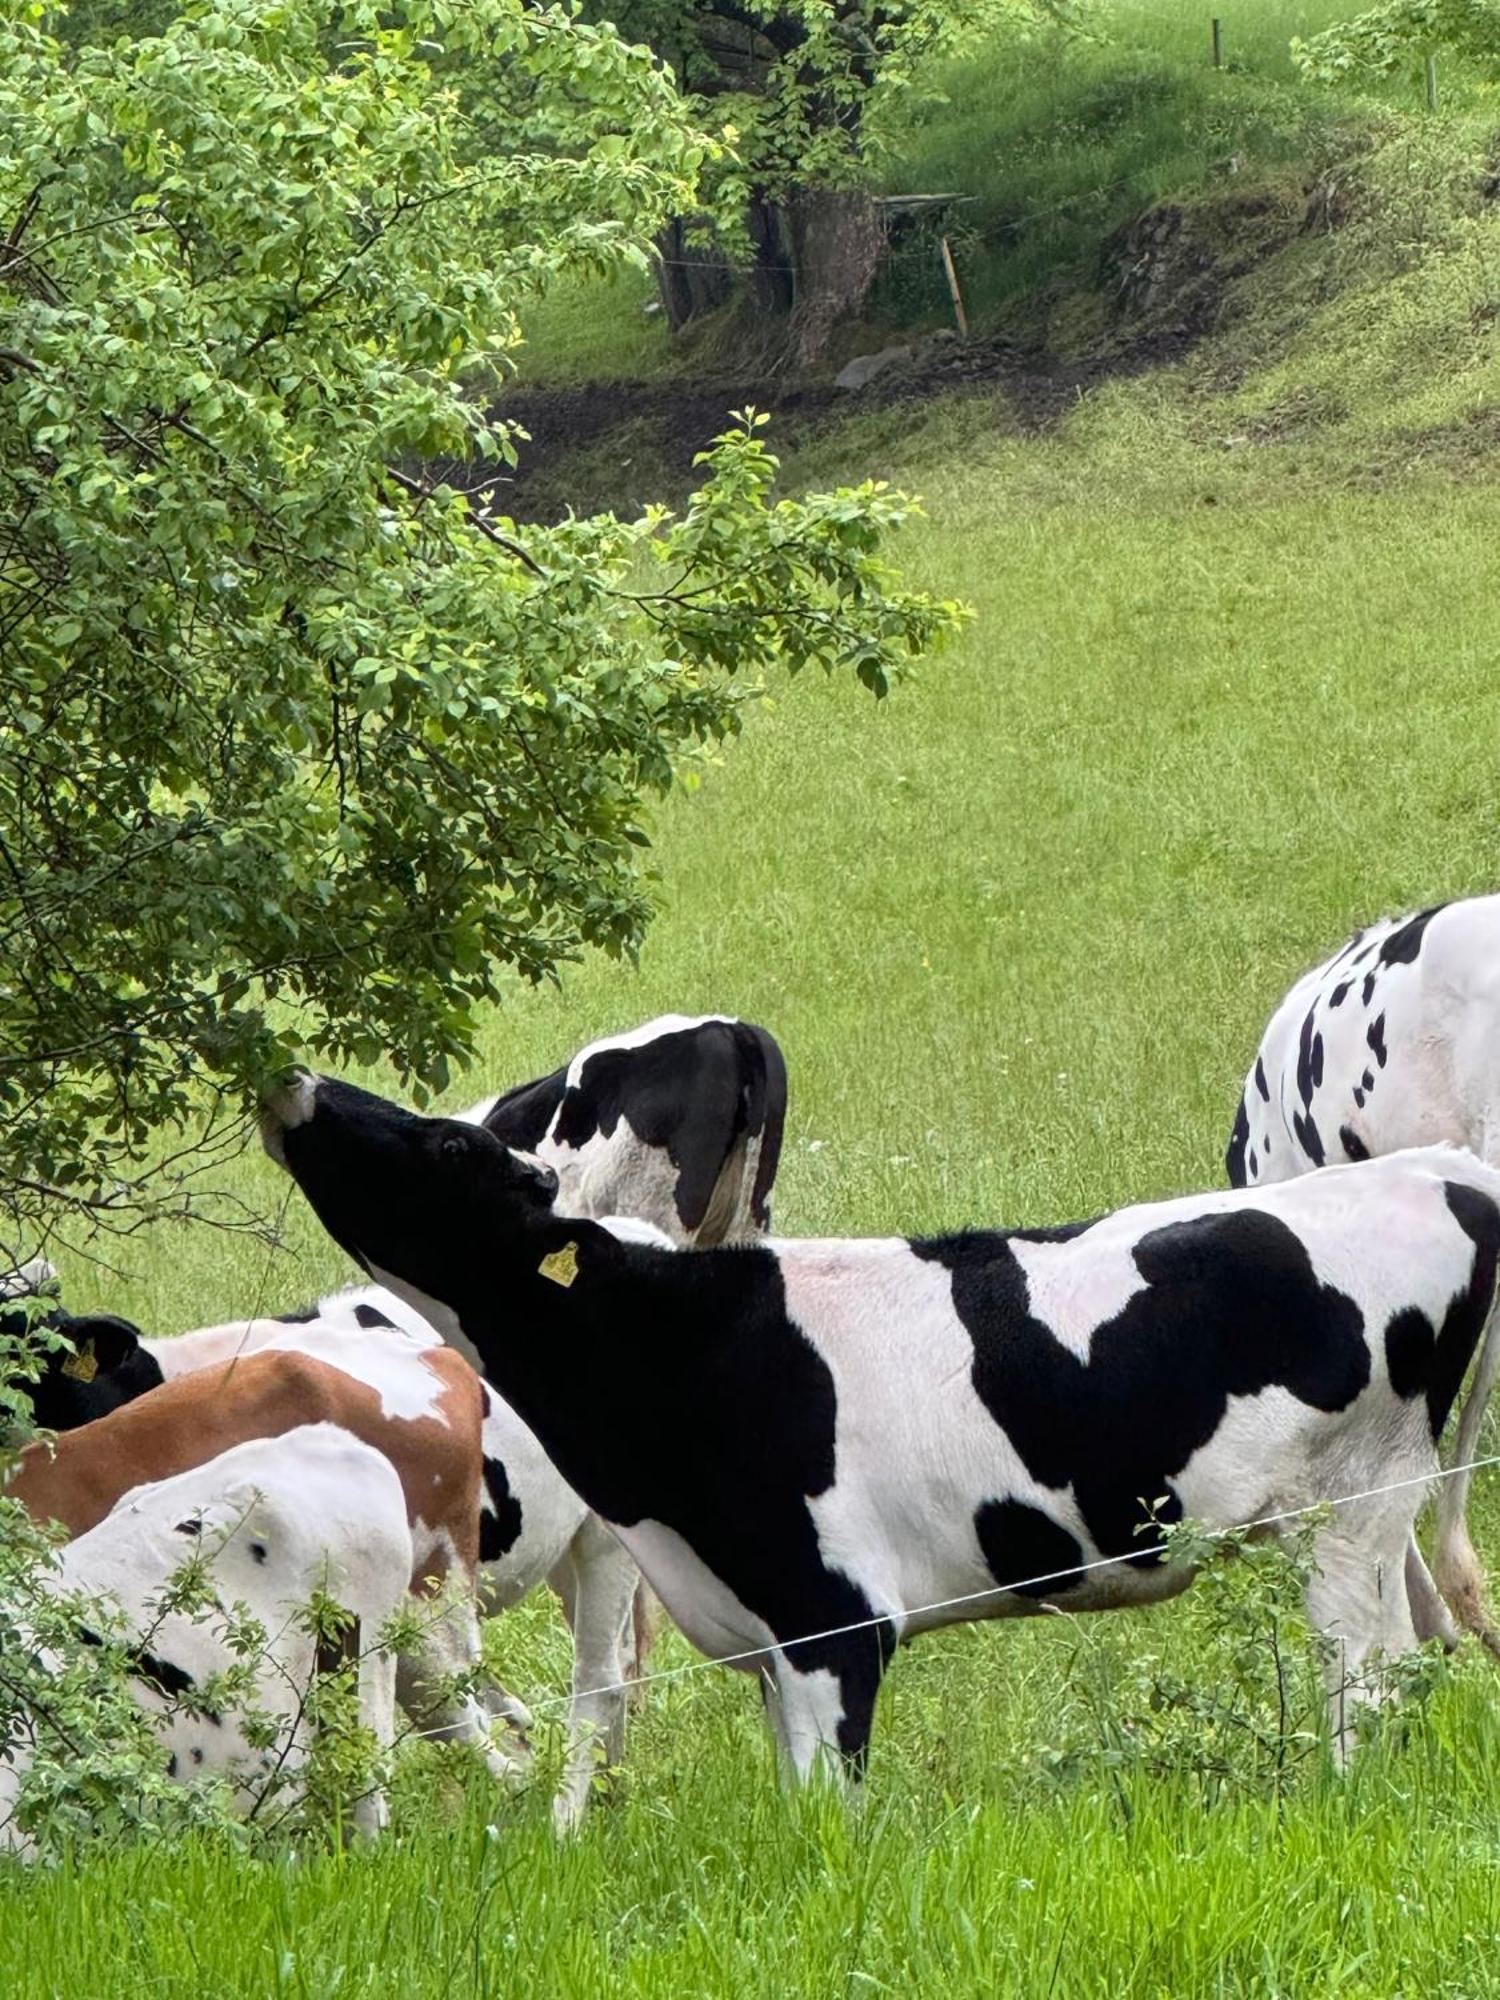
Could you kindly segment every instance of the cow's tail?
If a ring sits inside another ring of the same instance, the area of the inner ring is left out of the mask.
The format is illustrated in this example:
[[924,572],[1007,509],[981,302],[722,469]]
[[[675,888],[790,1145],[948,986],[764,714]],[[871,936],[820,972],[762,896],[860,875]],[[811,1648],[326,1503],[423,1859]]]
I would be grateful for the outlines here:
[[[746,1022],[732,1024],[739,1081],[732,1131],[696,1241],[706,1248],[769,1226],[769,1196],[778,1168],[783,1138],[787,1093],[785,1062],[778,1044],[768,1031]],[[754,1169],[748,1190],[745,1183],[753,1150]]]
[[[1500,1659],[1500,1636],[1486,1606],[1484,1573],[1467,1528],[1467,1504],[1485,1414],[1500,1366],[1500,1284],[1492,1289],[1489,1310],[1479,1338],[1477,1364],[1460,1414],[1451,1471],[1440,1481],[1433,1581],[1460,1624],[1475,1634],[1493,1655]],[[1500,1194],[1486,1189],[1500,1206]]]

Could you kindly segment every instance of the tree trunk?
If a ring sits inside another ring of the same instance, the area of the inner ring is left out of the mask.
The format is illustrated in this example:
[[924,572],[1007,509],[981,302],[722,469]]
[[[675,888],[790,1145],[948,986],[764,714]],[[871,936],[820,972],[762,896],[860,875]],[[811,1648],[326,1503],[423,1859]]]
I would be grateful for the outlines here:
[[733,291],[734,273],[715,240],[703,237],[701,219],[675,217],[657,236],[659,294],[672,332],[678,332],[691,319],[725,304]]
[[791,360],[804,368],[820,359],[837,324],[861,311],[878,270],[886,246],[883,227],[871,197],[866,192],[806,189],[795,194],[785,207],[786,232],[791,244],[795,289],[790,332]]
[[[802,369],[820,360],[838,323],[862,310],[885,251],[885,233],[871,197],[863,192],[804,189],[781,205],[757,199],[747,209],[746,225],[755,256],[744,278],[741,311],[744,334],[763,343],[774,328],[774,346],[765,356]],[[678,218],[658,235],[659,288],[674,333],[695,317],[725,304],[734,289],[734,272],[716,243],[690,239],[690,221]]]

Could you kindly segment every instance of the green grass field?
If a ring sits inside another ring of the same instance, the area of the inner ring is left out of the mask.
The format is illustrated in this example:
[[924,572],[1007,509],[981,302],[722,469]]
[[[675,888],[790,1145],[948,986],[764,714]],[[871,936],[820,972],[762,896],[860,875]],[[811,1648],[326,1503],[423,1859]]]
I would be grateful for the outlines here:
[[[915,573],[971,598],[979,615],[963,644],[882,708],[848,687],[810,681],[780,693],[722,764],[662,815],[657,853],[665,906],[638,973],[591,963],[559,995],[523,996],[490,1024],[479,1087],[535,1072],[586,1037],[668,1007],[737,1009],[772,1025],[787,1048],[793,1095],[778,1222],[792,1233],[1051,1220],[1215,1179],[1243,1068],[1267,1011],[1302,964],[1372,913],[1493,884],[1499,827],[1495,735],[1481,700],[1495,643],[1489,577],[1500,495],[1415,481],[1364,494],[1300,476],[1287,448],[1229,455],[1165,440],[1157,460],[1124,443],[1153,408],[1145,387],[1038,444],[941,409],[886,455],[925,487],[930,517],[900,551]],[[1194,1771],[1182,1736],[1157,1770],[1118,1725],[1129,1690],[1158,1675],[1213,1689],[1234,1680],[1236,1644],[1204,1591],[1154,1613],[959,1630],[921,1643],[890,1676],[863,1810],[779,1793],[751,1682],[711,1668],[663,1683],[643,1704],[625,1777],[568,1853],[553,1845],[542,1792],[502,1802],[455,1764],[416,1754],[402,1782],[396,1835],[375,1854],[248,1861],[210,1850],[87,1857],[74,1869],[0,1880],[0,1992],[20,1996],[635,1994],[1015,1993],[1456,1995],[1500,1991],[1493,1954],[1500,1841],[1500,1685],[1473,1659],[1343,1785],[1307,1757],[1281,1789],[1251,1770],[1217,1783]],[[105,1297],[164,1330],[304,1298],[340,1269],[296,1203],[288,1257],[207,1236],[128,1246],[125,1284],[71,1271],[75,1294]],[[565,1685],[566,1652],[550,1608],[538,1602],[491,1628],[508,1681],[544,1707]],[[239,1184],[269,1204],[283,1192],[269,1164],[247,1157]],[[1481,1539],[1500,1560],[1500,1514],[1480,1482]],[[687,1648],[668,1638],[655,1664],[686,1665]],[[849,446],[866,461],[883,449],[873,432]]]
[[[1492,706],[1499,495],[1483,453],[1496,394],[1494,226],[1471,193],[1440,207],[1471,161],[1409,124],[1369,170],[1396,220],[1384,263],[1374,223],[1292,245],[1245,316],[1181,376],[1099,389],[1052,436],[1022,438],[1001,399],[899,407],[852,419],[792,470],[809,481],[879,472],[920,489],[929,513],[896,550],[913,577],[974,604],[969,633],[881,707],[851,686],[808,680],[775,690],[742,739],[660,812],[654,856],[663,907],[638,969],[590,961],[555,992],[520,993],[485,1026],[483,1062],[452,1102],[542,1071],[586,1039],[666,1009],[737,1011],[772,1026],[787,1052],[793,1097],[776,1214],[785,1233],[848,1233],[1058,1220],[1217,1181],[1242,1076],[1265,1018],[1295,973],[1372,915],[1497,885],[1500,865],[1500,753]],[[569,1850],[552,1840],[545,1783],[502,1800],[457,1758],[413,1750],[399,1778],[394,1834],[374,1853],[250,1858],[210,1846],[96,1855],[31,1875],[0,1869],[2,2000],[296,1996],[296,2000],[825,1996],[1466,1996],[1500,1993],[1500,1678],[1469,1652],[1337,1782],[1305,1737],[1318,1705],[1293,1606],[1226,1578],[1158,1611],[958,1629],[918,1643],[889,1676],[863,1806],[779,1790],[751,1681],[703,1666],[669,1633],[635,1724],[626,1771]],[[266,1160],[247,1154],[231,1184],[285,1219],[286,1251],[205,1233],[132,1240],[65,1272],[70,1303],[107,1303],[161,1332],[299,1303],[345,1275],[339,1257]],[[551,1604],[537,1600],[489,1628],[507,1683],[554,1717],[566,1686],[567,1644]],[[643,372],[663,358],[626,312],[585,318],[562,374]],[[1121,4],[1153,76],[1208,22],[1175,0]],[[1314,4],[1254,16],[1254,73],[1209,90],[1276,88],[1285,36],[1346,10]],[[1500,1570],[1500,1484],[1477,1482],[1476,1539]],[[1301,394],[1341,403],[1314,429],[1284,421]],[[1290,1723],[1276,1734],[1278,1648]]]

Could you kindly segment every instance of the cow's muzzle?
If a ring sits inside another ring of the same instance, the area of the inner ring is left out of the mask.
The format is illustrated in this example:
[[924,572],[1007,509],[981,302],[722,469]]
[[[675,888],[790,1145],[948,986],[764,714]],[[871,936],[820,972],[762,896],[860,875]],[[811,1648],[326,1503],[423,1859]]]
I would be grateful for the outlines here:
[[314,1116],[317,1081],[308,1071],[299,1070],[284,1084],[273,1088],[262,1098],[260,1125],[263,1146],[272,1159],[285,1169],[287,1164],[283,1143],[283,1134],[308,1122]]

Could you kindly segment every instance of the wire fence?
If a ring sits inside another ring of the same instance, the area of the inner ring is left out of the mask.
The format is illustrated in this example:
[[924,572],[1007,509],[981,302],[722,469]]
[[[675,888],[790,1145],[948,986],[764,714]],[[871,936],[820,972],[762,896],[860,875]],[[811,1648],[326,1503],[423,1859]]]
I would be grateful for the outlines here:
[[[728,1654],[708,1657],[561,1696],[544,1698],[532,1706],[533,1714],[554,1712],[577,1700],[643,1688],[717,1667],[741,1667],[760,1658],[779,1658],[799,1647],[979,1604],[1002,1596],[1027,1595],[1050,1584],[1070,1583],[1083,1575],[1170,1554],[1170,1544],[1161,1540],[1154,1545],[1081,1563],[911,1607],[889,1610],[869,1617]],[[1207,1539],[1217,1543],[1418,1486],[1428,1488],[1445,1479],[1500,1465],[1500,1452],[1454,1466],[1257,1517],[1235,1526],[1207,1531]]]

